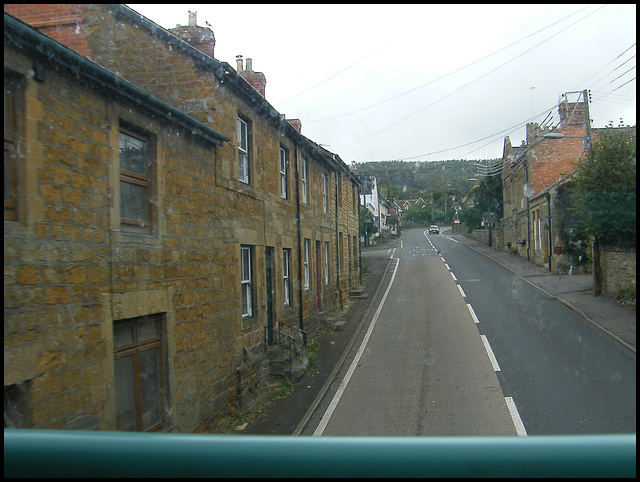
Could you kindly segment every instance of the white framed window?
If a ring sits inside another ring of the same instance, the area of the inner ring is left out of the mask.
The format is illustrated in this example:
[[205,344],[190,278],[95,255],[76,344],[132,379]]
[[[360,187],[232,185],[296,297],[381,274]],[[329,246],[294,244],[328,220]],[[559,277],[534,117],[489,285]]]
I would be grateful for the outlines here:
[[242,314],[243,318],[253,316],[252,301],[252,250],[250,246],[241,246],[241,282]]
[[290,306],[291,302],[290,297],[290,277],[289,273],[290,267],[290,250],[284,247],[283,252],[283,304],[286,306]]
[[238,158],[239,180],[244,183],[249,184],[250,179],[249,174],[250,170],[249,151],[249,127],[247,122],[240,118],[237,119],[238,143]]
[[305,290],[310,290],[310,267],[309,263],[310,249],[310,239],[304,239],[304,252],[303,254],[304,258],[303,263],[304,261],[304,286]]
[[325,173],[322,174],[323,184],[322,192],[323,200],[323,211],[326,215],[327,212],[328,190],[329,181],[328,183],[328,175]]
[[539,250],[541,246],[540,218],[538,209],[534,209],[536,210],[532,210],[533,228],[534,250]]
[[307,205],[307,163],[305,158],[301,158],[301,176],[302,198],[302,202]]
[[280,180],[281,194],[281,198],[286,199],[288,198],[288,188],[287,190],[288,182],[288,153],[286,149],[280,147]]
[[324,262],[325,284],[328,285],[329,283],[329,265],[330,267],[329,260],[330,256],[329,251],[330,247],[328,241],[324,241]]

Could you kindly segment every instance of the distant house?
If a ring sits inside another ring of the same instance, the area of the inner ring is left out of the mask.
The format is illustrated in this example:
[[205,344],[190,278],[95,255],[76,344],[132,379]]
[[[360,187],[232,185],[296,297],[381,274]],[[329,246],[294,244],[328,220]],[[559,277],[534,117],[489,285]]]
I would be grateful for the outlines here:
[[397,218],[397,210],[391,202],[384,198],[379,196],[378,201],[379,208],[380,214],[380,229],[386,231],[387,231],[391,234],[397,234],[398,225]]
[[425,207],[427,203],[423,198],[420,197],[416,199],[406,199],[402,200],[400,199],[395,201],[395,204],[402,209],[406,209],[405,210],[414,206],[420,208]]
[[360,204],[368,209],[373,215],[375,224],[378,229],[380,229],[380,216],[379,195],[375,173],[373,170],[371,174],[358,174],[358,178],[361,186],[360,195]]
[[[375,172],[372,170],[371,174],[357,174],[361,185],[360,199],[360,203],[364,206],[373,214],[375,225],[378,229],[378,234],[383,231],[387,231],[393,234],[397,234],[398,225],[397,218],[398,210],[393,203],[379,194]],[[387,219],[390,214],[397,217],[391,218],[395,221],[388,224]],[[357,173],[357,167],[355,171]]]

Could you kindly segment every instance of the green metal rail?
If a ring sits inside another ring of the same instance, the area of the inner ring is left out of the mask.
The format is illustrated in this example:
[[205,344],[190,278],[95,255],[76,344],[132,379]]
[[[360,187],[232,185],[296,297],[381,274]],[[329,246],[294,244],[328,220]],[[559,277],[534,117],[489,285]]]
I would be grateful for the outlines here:
[[636,476],[636,434],[617,435],[494,437],[314,437],[97,432],[4,429],[4,477],[632,477]]

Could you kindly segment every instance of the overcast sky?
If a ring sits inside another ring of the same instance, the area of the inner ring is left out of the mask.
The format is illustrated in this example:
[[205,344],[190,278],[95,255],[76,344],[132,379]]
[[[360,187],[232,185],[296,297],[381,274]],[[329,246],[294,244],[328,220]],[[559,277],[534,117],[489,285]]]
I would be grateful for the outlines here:
[[[591,91],[590,112],[594,127],[603,127],[610,122],[636,125],[636,5],[308,5],[184,4],[177,5],[155,4],[128,4],[133,9],[166,29],[188,24],[188,11],[197,12],[197,26],[211,25],[216,41],[214,57],[235,67],[237,54],[252,59],[253,69],[266,75],[266,98],[278,112],[302,121],[302,134],[338,155],[348,164],[352,161],[395,160],[430,161],[453,159],[488,159],[501,157],[505,135],[517,146],[524,140],[526,122],[555,126],[558,120],[557,107],[561,93]],[[577,100],[577,94],[569,94],[569,100]]]

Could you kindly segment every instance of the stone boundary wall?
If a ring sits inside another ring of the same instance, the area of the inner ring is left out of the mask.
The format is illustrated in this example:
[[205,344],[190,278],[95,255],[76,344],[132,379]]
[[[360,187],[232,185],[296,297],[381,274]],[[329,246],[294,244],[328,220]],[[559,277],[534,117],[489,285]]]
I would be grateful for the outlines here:
[[601,249],[601,264],[603,279],[603,293],[612,296],[616,295],[622,287],[635,287],[636,283],[636,253],[634,248],[619,248],[607,246]]

